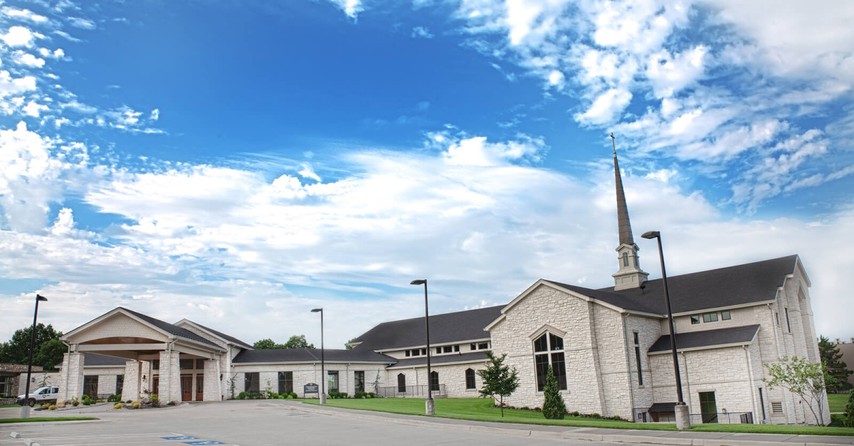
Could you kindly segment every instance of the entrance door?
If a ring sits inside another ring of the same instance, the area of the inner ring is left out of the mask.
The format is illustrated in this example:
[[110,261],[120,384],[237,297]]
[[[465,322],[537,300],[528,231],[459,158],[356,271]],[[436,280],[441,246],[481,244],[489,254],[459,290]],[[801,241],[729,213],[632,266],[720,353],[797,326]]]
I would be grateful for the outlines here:
[[701,412],[702,422],[705,423],[716,423],[718,422],[716,405],[715,392],[700,392],[699,395]]
[[204,386],[204,381],[203,374],[196,374],[196,388],[195,401],[203,401],[204,391],[203,392]]
[[181,385],[182,401],[192,401],[192,393],[193,389],[192,382],[192,375],[181,375]]

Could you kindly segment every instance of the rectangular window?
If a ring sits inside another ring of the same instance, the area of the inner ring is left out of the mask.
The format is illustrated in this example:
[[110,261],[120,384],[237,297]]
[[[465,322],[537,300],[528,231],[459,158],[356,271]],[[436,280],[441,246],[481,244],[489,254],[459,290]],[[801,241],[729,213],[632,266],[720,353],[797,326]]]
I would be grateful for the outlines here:
[[408,357],[410,357],[411,353],[410,354],[410,350],[406,350],[405,352],[405,356]]
[[330,392],[339,392],[339,371],[328,371],[328,388]]
[[12,376],[0,376],[0,397],[8,397],[13,396],[12,387]]
[[186,370],[195,368],[194,367],[194,360],[192,359],[180,359],[179,362],[179,366],[181,370]]
[[159,370],[160,361],[158,360],[153,360],[154,361],[151,361],[153,371],[154,370]]
[[475,372],[473,369],[470,368],[465,371],[465,375],[466,389],[470,390],[472,389],[476,389]]
[[479,343],[478,345],[478,349],[480,350],[484,350],[489,349],[489,345],[488,342],[483,342],[485,343]]
[[785,313],[785,317],[787,325],[787,330],[790,334],[792,332],[791,327],[789,316],[788,308],[784,308]]
[[427,355],[427,350],[428,349],[424,348],[422,349],[421,350],[421,354],[423,355]]
[[293,371],[282,371],[278,373],[278,394],[284,394],[293,392]]
[[97,398],[98,394],[98,375],[84,375],[84,387],[83,391],[84,395],[88,395],[92,398]]
[[639,387],[643,385],[643,378],[641,362],[641,354],[639,342],[639,336],[638,332],[633,332],[634,347],[635,351],[637,372],[638,383]]
[[203,359],[196,359],[195,363],[196,365],[195,366],[197,370],[204,370],[204,366],[205,360]]
[[564,352],[558,353],[552,353],[551,355],[553,372],[557,381],[560,390],[567,390],[567,382],[565,362],[564,357]]
[[703,321],[707,323],[710,322],[714,322],[718,321],[718,314],[716,313],[706,313],[704,314],[703,315]]
[[724,320],[731,320],[731,315],[730,311],[722,311],[721,314],[721,319]]
[[460,346],[458,345],[454,345],[454,352],[460,352]]
[[700,316],[701,315],[692,315],[691,317],[690,315],[691,324],[693,325],[700,324],[701,321]]
[[244,390],[249,393],[260,393],[260,377],[258,372],[252,372],[244,374]]
[[121,395],[123,391],[123,387],[124,375],[120,374],[116,376],[116,385],[115,394],[117,395]]
[[780,325],[779,314],[780,313],[776,312],[774,314],[776,325],[778,326]]
[[436,354],[440,354],[442,353],[442,349],[441,347],[437,347],[436,350]]
[[354,392],[365,392],[365,371],[354,371]]

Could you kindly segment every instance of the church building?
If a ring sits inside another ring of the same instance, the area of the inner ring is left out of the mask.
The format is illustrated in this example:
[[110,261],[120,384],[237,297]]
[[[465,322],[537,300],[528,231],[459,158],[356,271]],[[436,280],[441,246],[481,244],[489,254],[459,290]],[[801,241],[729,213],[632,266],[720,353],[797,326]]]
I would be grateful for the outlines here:
[[[641,422],[673,421],[677,397],[669,324],[661,279],[651,280],[640,265],[615,150],[614,159],[618,230],[617,261],[613,287],[592,289],[545,279],[539,279],[505,305],[430,316],[430,349],[426,343],[424,317],[382,323],[353,339],[350,350],[324,350],[325,376],[321,376],[321,353],[319,349],[255,350],[249,344],[185,318],[174,325],[126,308],[117,308],[67,333],[62,339],[69,345],[58,380],[62,399],[89,394],[121,394],[123,401],[157,393],[161,401],[216,401],[235,398],[241,393],[291,393],[311,397],[307,385],[323,381],[327,392],[354,393],[369,392],[385,397],[425,397],[429,388],[435,397],[476,397],[482,382],[476,372],[485,367],[487,349],[506,356],[506,363],[519,370],[520,386],[505,402],[512,407],[542,407],[546,371],[551,365],[569,411]],[[767,365],[795,355],[816,363],[820,360],[809,293],[810,281],[798,255],[668,277],[682,390],[693,423],[818,423],[813,411],[829,421],[828,403],[811,408],[797,396],[781,388],[767,388]],[[432,373],[427,373],[428,354]]]

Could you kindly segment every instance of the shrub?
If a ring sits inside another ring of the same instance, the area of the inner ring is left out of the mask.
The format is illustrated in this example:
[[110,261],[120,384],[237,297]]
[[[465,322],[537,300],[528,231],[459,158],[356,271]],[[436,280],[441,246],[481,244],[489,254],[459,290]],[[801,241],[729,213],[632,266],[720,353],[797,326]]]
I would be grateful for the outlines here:
[[297,393],[295,392],[289,392],[291,393],[287,396],[291,399],[297,399],[298,397]]
[[111,402],[115,403],[117,402],[121,402],[121,395],[117,395],[113,394],[107,398],[107,402]]
[[546,419],[563,419],[567,412],[565,404],[560,394],[558,384],[550,365],[547,370],[545,386],[544,387],[544,395],[543,414]]
[[55,405],[49,405],[48,408],[48,410],[56,410],[57,408],[57,406]]
[[48,403],[43,403],[39,406],[43,409],[49,409],[47,408],[51,405]]
[[72,406],[76,407],[77,406],[79,405],[79,401],[77,397],[75,395],[73,398],[72,396],[71,402]]
[[848,401],[844,412],[842,421],[844,426],[849,427],[854,427],[854,390],[850,390],[849,393]]
[[358,391],[354,393],[354,398],[356,399],[360,399],[367,398],[367,393],[363,391]]
[[246,399],[248,394],[244,391],[243,391],[238,394],[237,399],[242,400]]
[[119,409],[123,408],[123,404],[121,402],[117,402],[113,405],[114,409]]
[[138,409],[141,407],[141,403],[139,401],[135,401],[131,403],[131,408],[134,409]]
[[160,407],[160,401],[158,396],[156,395],[151,395],[150,399],[150,403],[152,407]]

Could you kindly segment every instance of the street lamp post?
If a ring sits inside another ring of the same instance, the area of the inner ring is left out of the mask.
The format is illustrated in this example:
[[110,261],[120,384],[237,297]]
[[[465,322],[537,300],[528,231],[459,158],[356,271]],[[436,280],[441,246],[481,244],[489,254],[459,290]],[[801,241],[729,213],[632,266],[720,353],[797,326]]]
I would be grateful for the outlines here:
[[432,397],[431,353],[429,327],[428,293],[426,279],[419,279],[411,281],[410,285],[424,285],[425,319],[426,341],[427,363],[427,382],[428,396],[425,405],[425,411],[426,415],[430,416],[434,415],[434,401]]
[[676,421],[677,429],[682,430],[690,428],[690,421],[688,413],[688,409],[684,401],[677,353],[676,336],[670,298],[662,245],[660,231],[649,231],[641,235],[645,239],[657,239],[662,275],[662,279],[667,312],[669,326],[672,358],[676,383],[677,397],[678,401],[674,409]]
[[34,316],[31,334],[31,340],[29,352],[29,356],[25,391],[20,414],[21,418],[29,418],[29,400],[31,377],[33,358],[33,352],[35,347],[36,327],[39,302],[49,300],[45,297],[38,294],[36,295]]
[[321,392],[319,396],[320,404],[325,406],[326,402],[326,387],[325,383],[326,379],[325,370],[325,352],[324,345],[323,308],[316,308],[311,310],[311,312],[319,312],[321,317]]

